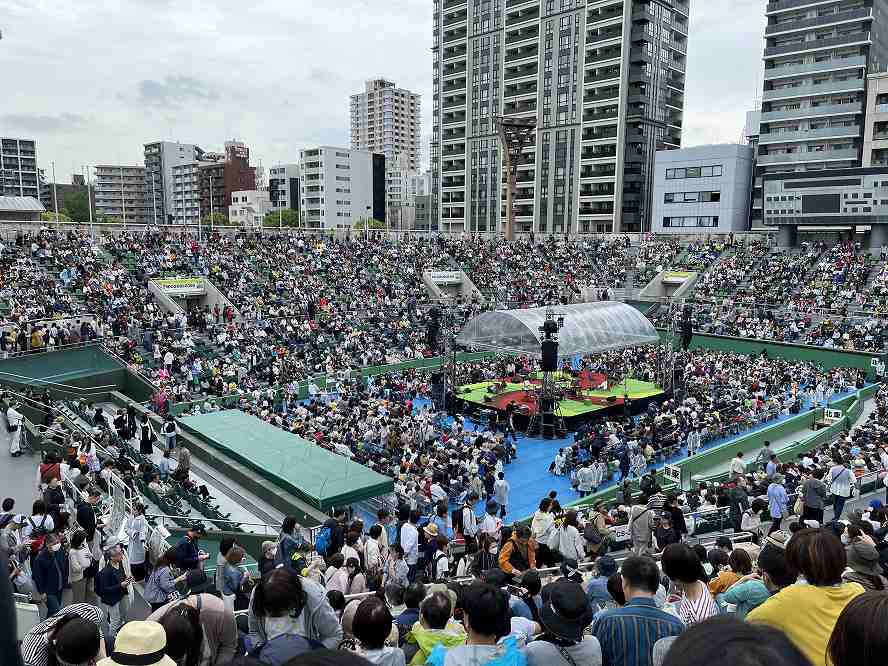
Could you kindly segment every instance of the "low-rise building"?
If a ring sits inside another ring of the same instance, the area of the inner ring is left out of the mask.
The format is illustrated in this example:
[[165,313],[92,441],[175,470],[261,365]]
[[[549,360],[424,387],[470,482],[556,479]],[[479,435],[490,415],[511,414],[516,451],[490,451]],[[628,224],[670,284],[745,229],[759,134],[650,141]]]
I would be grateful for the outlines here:
[[231,196],[232,202],[228,209],[229,220],[232,224],[254,228],[260,228],[265,216],[273,210],[268,192],[261,190],[234,191]]
[[5,221],[39,221],[45,209],[38,199],[29,196],[25,197],[17,196],[4,196],[0,195],[0,220]]
[[726,233],[746,230],[748,225],[753,153],[752,146],[740,144],[716,144],[673,150],[658,151],[656,155],[654,181],[654,212],[652,228],[653,233]]

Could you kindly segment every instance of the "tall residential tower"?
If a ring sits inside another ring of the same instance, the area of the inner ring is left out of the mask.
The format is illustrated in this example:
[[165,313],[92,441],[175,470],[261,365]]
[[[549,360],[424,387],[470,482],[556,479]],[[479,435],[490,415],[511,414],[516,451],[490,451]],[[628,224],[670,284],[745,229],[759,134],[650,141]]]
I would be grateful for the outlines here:
[[[864,138],[863,121],[867,70],[882,68],[887,64],[888,4],[885,0],[776,0],[767,4],[761,117],[751,218],[753,227],[759,227],[763,220],[763,179],[770,173],[843,169],[861,166],[861,150]],[[780,211],[792,216],[790,207],[768,206],[770,223],[779,224]],[[791,245],[793,238],[783,239]]]
[[408,169],[415,171],[419,168],[420,156],[420,136],[421,106],[420,95],[397,87],[393,82],[381,78],[366,81],[364,92],[350,96],[351,129],[351,149],[385,155],[387,164],[395,163],[398,156],[404,155]]
[[501,151],[497,131],[497,117],[534,119],[537,128],[534,145],[526,147],[518,169],[515,203],[516,231],[547,233],[593,233],[649,230],[651,225],[653,172],[656,150],[681,147],[689,0],[434,0],[432,183],[431,224],[439,222],[442,230],[485,232],[499,231],[505,213]]

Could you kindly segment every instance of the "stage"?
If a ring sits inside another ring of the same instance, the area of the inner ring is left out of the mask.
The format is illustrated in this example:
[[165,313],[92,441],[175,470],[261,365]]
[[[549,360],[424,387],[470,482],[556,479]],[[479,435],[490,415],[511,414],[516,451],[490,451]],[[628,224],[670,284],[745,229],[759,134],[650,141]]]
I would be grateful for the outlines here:
[[[623,409],[624,395],[628,395],[633,405],[633,412],[646,405],[649,400],[663,394],[663,390],[656,384],[629,378],[609,385],[606,390],[599,388],[605,379],[604,374],[584,372],[576,377],[562,373],[556,375],[558,386],[568,391],[573,387],[572,395],[559,400],[558,406],[561,417],[571,420],[578,420],[608,410],[615,411]],[[539,387],[540,379],[536,375],[529,380],[533,386],[526,392],[524,383],[516,383],[508,378],[498,381],[488,381],[460,386],[455,397],[471,406],[505,412],[508,404],[514,401],[520,407],[527,407],[519,411],[525,416],[531,416],[539,412],[535,390]],[[487,390],[498,383],[502,384],[500,390],[494,393]]]

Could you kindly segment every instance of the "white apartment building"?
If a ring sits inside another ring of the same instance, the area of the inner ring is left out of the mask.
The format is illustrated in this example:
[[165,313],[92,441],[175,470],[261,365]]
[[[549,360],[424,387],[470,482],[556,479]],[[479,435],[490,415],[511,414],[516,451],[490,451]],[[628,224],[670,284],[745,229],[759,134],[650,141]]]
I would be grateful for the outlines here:
[[176,221],[176,217],[174,189],[175,184],[173,172],[174,167],[185,165],[200,159],[204,152],[201,148],[193,144],[185,144],[177,142],[159,141],[144,145],[144,155],[146,186],[146,191],[152,202],[156,200],[159,213],[157,217],[167,223],[172,223]]
[[752,175],[753,146],[740,144],[701,145],[677,150],[657,151],[654,181],[654,217],[652,227],[653,233],[698,234],[696,233],[715,234],[744,231],[748,225],[750,184]]
[[[98,220],[114,219],[126,224],[149,224],[154,222],[154,213],[153,202],[147,195],[145,170],[144,166],[110,165],[97,165],[95,169],[94,194],[95,215]],[[158,222],[162,222],[161,212],[158,208]]]
[[524,148],[519,162],[514,205],[516,232],[560,233],[645,232],[651,227],[655,151],[680,147],[683,115],[689,0],[506,0],[434,0],[432,180],[431,225],[448,231],[502,232],[501,214],[505,199],[502,151],[498,139],[498,118],[532,119],[536,125],[534,144]]
[[0,196],[19,197],[31,197],[40,200],[40,188],[36,157],[36,140],[2,137],[0,141]]
[[418,171],[421,154],[421,95],[396,87],[395,83],[381,78],[366,80],[364,92],[352,95],[350,99],[351,133],[351,148],[384,155],[388,163],[393,163],[400,154],[406,157],[408,170]]
[[232,193],[232,203],[229,207],[228,212],[229,221],[234,224],[246,227],[260,228],[266,215],[273,210],[272,204],[267,191],[263,190],[250,190],[248,191],[236,191]]
[[305,226],[317,228],[353,228],[357,222],[369,219],[386,220],[385,197],[385,156],[364,151],[325,146],[301,150],[299,164],[301,199],[300,204],[301,220]]
[[874,11],[884,13],[888,8],[885,0],[773,0],[766,5],[766,17],[762,103],[753,198],[752,224],[755,229],[763,224],[763,181],[766,176],[779,173],[853,168],[861,166],[866,75],[873,65],[885,66],[888,44],[885,31],[876,24]]

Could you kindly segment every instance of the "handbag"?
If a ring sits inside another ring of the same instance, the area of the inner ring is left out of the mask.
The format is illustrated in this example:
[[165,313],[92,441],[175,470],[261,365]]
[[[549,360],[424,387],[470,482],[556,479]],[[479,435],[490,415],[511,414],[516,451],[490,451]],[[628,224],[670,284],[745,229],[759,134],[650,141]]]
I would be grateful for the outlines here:
[[796,515],[802,515],[804,508],[803,500],[801,495],[799,495],[795,502],[793,509],[793,513]]

